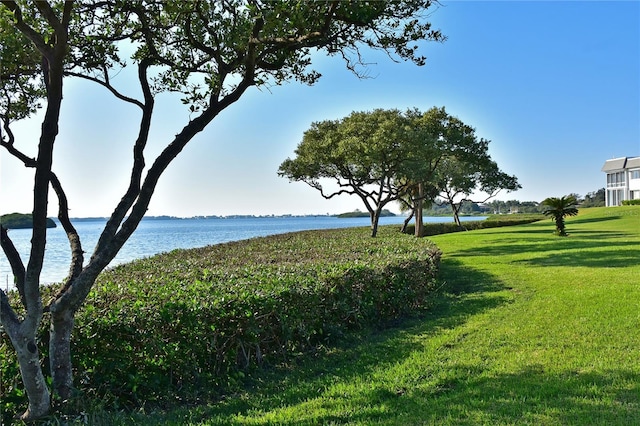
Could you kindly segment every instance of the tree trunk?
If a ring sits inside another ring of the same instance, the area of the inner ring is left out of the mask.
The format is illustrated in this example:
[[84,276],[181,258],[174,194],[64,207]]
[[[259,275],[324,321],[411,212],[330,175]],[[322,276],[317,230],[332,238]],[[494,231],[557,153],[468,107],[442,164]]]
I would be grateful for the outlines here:
[[406,233],[409,222],[411,221],[415,213],[415,209],[412,209],[410,213],[404,221],[403,224],[401,231],[402,233]]
[[561,236],[567,235],[566,234],[564,221],[564,217],[560,216],[556,216],[555,219],[556,229],[556,233]]
[[11,339],[16,352],[22,379],[28,399],[28,408],[19,418],[24,421],[31,421],[43,417],[49,413],[50,405],[50,394],[41,366],[35,336],[35,330],[30,330],[24,334],[21,329],[15,339]]
[[414,235],[417,237],[422,237],[424,233],[423,214],[424,189],[422,182],[418,186],[418,200],[415,206],[415,212],[416,210],[415,219],[415,230]]
[[381,213],[381,208],[378,208],[370,212],[371,224],[371,228],[372,232],[371,237],[376,237],[377,233],[378,227],[379,218]]
[[452,204],[452,209],[454,217],[454,220],[457,226],[460,227],[462,226],[461,223],[459,216],[459,213],[461,205],[460,203],[460,207],[456,207],[456,205],[454,204]]
[[71,334],[74,323],[74,318],[73,313],[68,310],[64,310],[59,313],[52,314],[50,330],[50,340],[49,345],[50,367],[52,378],[54,395],[64,400],[68,399],[72,396],[73,384],[72,366],[70,348]]

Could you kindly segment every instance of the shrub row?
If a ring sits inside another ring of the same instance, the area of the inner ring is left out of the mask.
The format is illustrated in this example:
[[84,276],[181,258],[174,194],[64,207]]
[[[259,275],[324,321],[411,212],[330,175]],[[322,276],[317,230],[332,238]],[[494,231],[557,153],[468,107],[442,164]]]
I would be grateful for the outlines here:
[[[493,216],[487,220],[462,222],[462,227],[452,222],[448,223],[430,223],[424,224],[424,229],[423,236],[429,236],[457,232],[500,227],[526,224],[538,221],[544,218],[542,215],[526,215],[526,217],[518,216],[511,216],[507,217]],[[411,234],[415,234],[415,224],[407,225],[406,233]]]
[[622,201],[622,205],[640,205],[640,199],[633,199],[629,200],[624,200]]
[[[360,228],[293,233],[189,250],[178,250],[118,267],[101,275],[82,310],[78,313],[72,341],[76,384],[85,396],[102,400],[112,406],[139,406],[144,403],[163,404],[192,400],[235,384],[253,365],[281,363],[293,355],[331,343],[349,330],[378,325],[428,308],[441,251],[426,239],[415,239],[383,227],[377,239],[367,237],[368,230]],[[2,399],[8,402],[21,399],[18,371],[8,339],[4,335],[0,352],[2,363]],[[41,330],[42,351],[46,351],[47,330]]]

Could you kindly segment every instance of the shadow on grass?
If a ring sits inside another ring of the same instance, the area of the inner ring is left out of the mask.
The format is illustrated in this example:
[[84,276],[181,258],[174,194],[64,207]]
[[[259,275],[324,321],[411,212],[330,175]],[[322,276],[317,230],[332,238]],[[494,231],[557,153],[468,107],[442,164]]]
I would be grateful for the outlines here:
[[418,388],[402,394],[376,389],[366,399],[384,404],[384,412],[377,404],[368,405],[360,412],[342,417],[334,416],[325,420],[339,423],[350,422],[396,424],[438,424],[461,425],[490,424],[501,425],[523,424],[600,425],[637,425],[640,418],[640,375],[633,371],[613,369],[598,373],[580,372],[548,373],[534,365],[514,374],[503,374],[489,377],[478,374],[471,374],[463,365],[451,368],[446,380],[433,386]]
[[467,418],[470,413],[474,413],[492,423],[511,424],[529,424],[548,423],[570,425],[596,424],[601,425],[619,425],[636,424],[640,416],[640,376],[636,372],[614,369],[599,373],[579,372],[549,373],[533,365],[515,374],[505,374],[494,377],[465,377],[464,372],[441,386],[437,392],[424,394],[417,393],[414,397],[418,402],[431,398],[438,400],[434,407],[446,407],[446,411],[432,413],[433,418],[443,418],[450,415],[460,419]]
[[[287,366],[276,367],[255,375],[246,394],[241,397],[231,397],[199,412],[196,419],[192,410],[189,414],[189,422],[206,421],[210,424],[236,424],[227,422],[230,416],[247,414],[255,410],[266,412],[283,407],[299,404],[319,396],[320,392],[338,383],[350,383],[360,377],[367,377],[374,371],[383,370],[386,365],[392,366],[405,359],[414,352],[423,348],[422,340],[445,329],[451,329],[463,323],[471,316],[507,303],[507,297],[495,293],[506,289],[494,276],[464,266],[453,258],[442,261],[440,277],[443,286],[434,297],[433,305],[428,312],[419,318],[409,319],[383,331],[366,331],[348,336],[340,346],[323,350],[314,356],[305,356]],[[387,397],[384,395],[371,395],[374,400]],[[331,421],[329,417],[318,422],[324,424]]]
[[567,223],[575,224],[579,224],[592,223],[609,221],[613,220],[617,220],[621,218],[622,217],[617,215],[613,215],[611,216],[600,217],[590,218],[572,218],[567,220]]
[[[504,293],[505,287],[493,276],[465,267],[454,259],[448,258],[443,261],[441,277],[448,283],[437,299],[430,313],[420,320],[412,320],[397,328],[374,335],[363,333],[356,335],[351,342],[320,356],[315,360],[306,360],[288,369],[280,368],[256,377],[253,388],[245,394],[189,414],[189,422],[197,423],[239,425],[243,424],[266,425],[388,424],[392,425],[423,424],[471,425],[480,424],[508,424],[619,425],[636,424],[640,416],[640,374],[636,371],[611,368],[600,372],[578,371],[550,372],[535,364],[511,374],[491,374],[477,365],[463,365],[459,363],[443,363],[438,365],[437,381],[426,371],[424,379],[407,388],[397,389],[390,383],[372,384],[344,397],[331,386],[347,385],[370,376],[373,372],[402,363],[416,351],[424,350],[423,341],[436,337],[441,331],[462,325],[471,316],[507,303]],[[323,399],[301,413],[302,418],[294,419],[285,415],[277,420],[252,417],[252,413],[276,413],[278,409],[300,405],[319,399]],[[239,420],[235,415],[248,416]]]
[[551,236],[546,240],[539,240],[535,242],[524,242],[518,238],[500,240],[500,244],[487,245],[480,248],[467,249],[455,252],[451,255],[456,257],[465,256],[503,256],[516,255],[520,253],[549,253],[548,258],[560,258],[580,263],[584,266],[607,266],[601,262],[591,262],[590,255],[584,250],[601,249],[600,253],[606,259],[613,259],[627,251],[631,252],[635,251],[637,257],[637,248],[640,243],[633,241],[602,241],[624,235],[619,233],[592,231],[588,233],[581,231],[581,235],[589,235],[578,239],[577,232],[575,237],[559,237]]
[[595,250],[575,252],[565,252],[549,254],[545,256],[526,260],[519,262],[532,265],[541,266],[591,267],[600,268],[611,267],[609,268],[635,266],[640,265],[640,245],[635,243],[636,249],[620,249],[612,250],[609,245],[603,250]]

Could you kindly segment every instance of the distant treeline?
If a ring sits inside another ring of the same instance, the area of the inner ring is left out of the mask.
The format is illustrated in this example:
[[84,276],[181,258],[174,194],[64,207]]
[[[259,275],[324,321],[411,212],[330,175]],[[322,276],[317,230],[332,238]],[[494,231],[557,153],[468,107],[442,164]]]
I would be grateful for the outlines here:
[[[544,209],[539,202],[533,201],[521,201],[515,200],[503,201],[495,200],[484,204],[480,204],[468,201],[463,203],[461,211],[461,215],[507,214],[520,213],[541,213]],[[597,207],[605,206],[605,189],[602,188],[596,191],[588,193],[583,197],[577,193],[570,194],[578,199],[580,208]],[[452,215],[451,208],[447,203],[438,204],[434,203],[430,208],[424,210],[424,216],[435,216]]]
[[[33,227],[33,219],[32,214],[11,213],[0,216],[0,223],[4,228],[9,229],[29,229]],[[51,218],[47,218],[47,228],[55,228],[56,224]]]
[[[357,209],[356,210],[352,212],[344,213],[338,215],[335,217],[342,218],[347,218],[366,217],[370,217],[370,214],[367,212],[363,212]],[[380,217],[392,217],[397,215],[387,209],[383,209],[380,215]]]

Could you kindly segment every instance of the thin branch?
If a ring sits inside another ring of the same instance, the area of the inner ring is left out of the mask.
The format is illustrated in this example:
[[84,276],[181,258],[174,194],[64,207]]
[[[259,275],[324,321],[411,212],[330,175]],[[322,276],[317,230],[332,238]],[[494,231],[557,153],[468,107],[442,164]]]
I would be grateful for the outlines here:
[[[16,314],[14,310],[11,306],[7,294],[0,288],[0,321],[4,327],[11,327],[16,328],[20,326],[20,321]],[[15,333],[7,333],[11,335],[15,335]]]
[[104,87],[110,91],[113,95],[119,99],[124,101],[135,105],[144,110],[144,104],[138,100],[124,95],[114,88],[108,81],[104,81],[94,77],[80,73],[73,72],[69,71],[65,71],[65,75],[72,76],[88,80],[98,84]]
[[0,225],[0,245],[5,254],[10,265],[15,279],[14,283],[20,295],[23,306],[27,307],[25,296],[25,287],[26,270],[18,252],[8,234],[7,230],[4,226]]
[[10,131],[9,127],[5,125],[5,129],[8,133],[10,137],[9,142],[0,141],[0,146],[2,146],[13,156],[19,159],[25,166],[25,167],[34,168],[38,165],[36,159],[30,157],[23,153],[14,146],[13,143],[14,142],[13,135]]
[[53,10],[47,1],[35,1],[35,5],[39,11],[42,15],[53,28],[57,31],[61,29],[61,23]]
[[154,105],[154,100],[148,80],[147,72],[151,62],[150,60],[142,60],[138,66],[138,77],[143,93],[145,99],[145,103],[141,104],[143,113],[140,123],[140,127],[138,137],[134,145],[133,153],[134,161],[131,173],[130,184],[125,194],[113,212],[102,233],[96,246],[96,252],[101,251],[107,247],[110,241],[116,233],[128,211],[139,196],[143,172],[145,165],[144,151],[149,135]]
[[68,201],[66,195],[58,178],[53,172],[51,172],[50,179],[51,184],[57,196],[59,205],[58,218],[66,233],[69,241],[71,252],[71,261],[68,278],[65,287],[60,291],[63,291],[81,272],[84,260],[84,254],[79,236],[76,229],[71,222],[68,213]]

